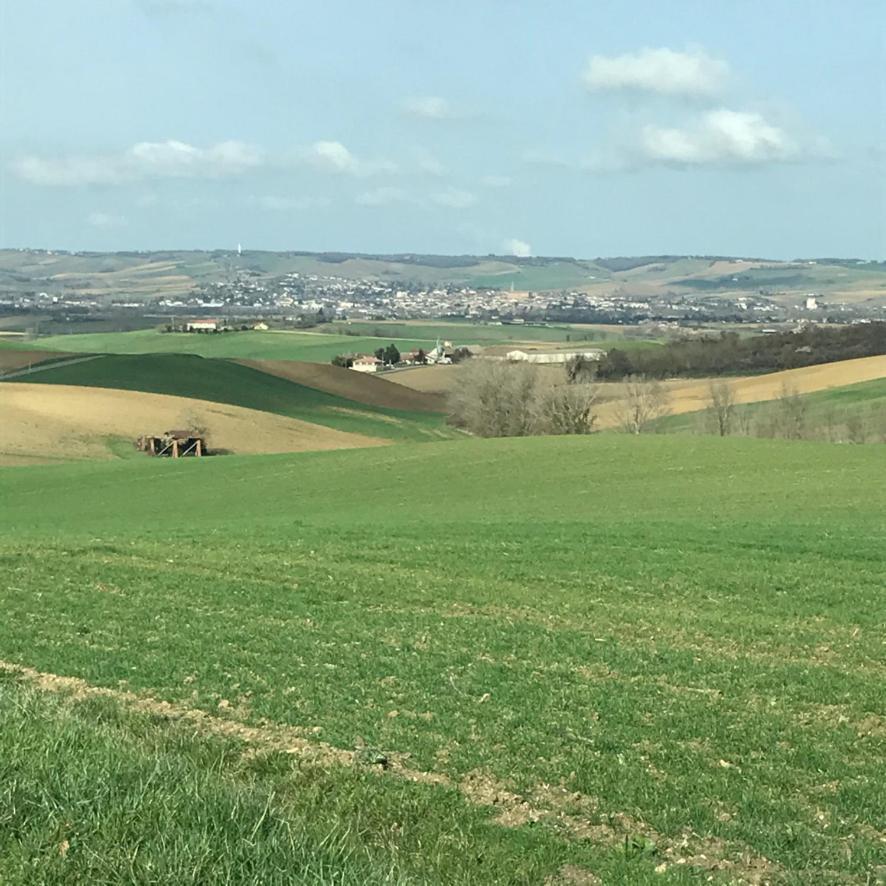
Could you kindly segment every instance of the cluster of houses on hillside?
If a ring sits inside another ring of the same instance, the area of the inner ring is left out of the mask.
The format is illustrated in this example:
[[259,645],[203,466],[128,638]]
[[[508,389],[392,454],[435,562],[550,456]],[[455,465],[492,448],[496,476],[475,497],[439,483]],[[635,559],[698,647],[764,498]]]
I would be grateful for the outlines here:
[[347,367],[360,372],[375,372],[392,365],[401,366],[424,365],[443,365],[452,364],[455,351],[451,342],[447,341],[442,342],[438,340],[434,348],[427,351],[421,348],[402,353],[397,352],[398,358],[395,363],[388,362],[376,355],[358,354],[345,357]]

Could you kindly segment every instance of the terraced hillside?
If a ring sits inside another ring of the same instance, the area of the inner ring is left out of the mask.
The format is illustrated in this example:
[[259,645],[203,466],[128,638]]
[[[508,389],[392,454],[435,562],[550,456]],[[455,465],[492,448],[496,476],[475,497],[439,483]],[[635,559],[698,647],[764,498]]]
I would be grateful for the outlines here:
[[[236,362],[176,354],[151,355],[105,355],[94,359],[47,369],[27,378],[35,383],[109,388],[165,394],[229,404],[301,420],[352,433],[392,440],[428,440],[449,436],[453,433],[446,428],[442,416],[429,411],[430,403],[417,395],[399,399],[403,405],[423,404],[424,410],[389,409],[369,402],[350,399]],[[367,396],[366,391],[374,380],[357,378],[358,373],[339,370],[354,377],[353,397]],[[308,371],[301,376],[307,380],[320,376],[334,378],[344,386],[339,374]],[[387,390],[382,386],[382,399]]]
[[3,507],[0,661],[0,881],[11,883],[146,880],[196,884],[247,876],[256,882],[511,884],[865,883],[884,870],[886,679],[882,653],[886,512],[880,448],[752,440],[600,435],[596,437],[450,441],[423,446],[184,462],[145,460],[0,470]]

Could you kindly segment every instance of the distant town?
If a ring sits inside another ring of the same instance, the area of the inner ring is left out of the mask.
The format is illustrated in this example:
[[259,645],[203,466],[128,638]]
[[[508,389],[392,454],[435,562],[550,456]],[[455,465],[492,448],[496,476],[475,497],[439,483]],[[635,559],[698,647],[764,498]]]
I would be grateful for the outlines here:
[[[835,270],[838,277],[876,263],[875,271],[867,271],[884,293],[879,297],[860,299],[835,296],[829,287],[804,286],[805,279],[815,282],[816,262],[778,264],[711,258],[706,265],[727,267],[718,277],[693,276],[669,279],[667,262],[632,260],[597,261],[605,269],[612,267],[607,280],[585,272],[582,286],[526,288],[514,282],[531,270],[568,262],[584,271],[594,264],[568,259],[531,259],[532,265],[514,259],[515,274],[502,273],[498,285],[421,281],[425,266],[408,265],[414,279],[383,279],[383,272],[362,276],[292,272],[275,274],[249,266],[249,260],[216,259],[219,271],[210,279],[177,275],[175,286],[166,285],[169,278],[157,277],[156,291],[152,291],[151,276],[135,284],[115,271],[37,275],[0,269],[0,314],[46,314],[73,324],[100,314],[114,316],[133,314],[174,325],[184,318],[219,317],[230,326],[242,321],[278,323],[297,327],[352,320],[457,319],[479,323],[524,325],[560,322],[623,324],[657,323],[689,326],[706,323],[775,324],[798,320],[821,323],[843,323],[886,318],[886,294],[879,263],[846,262]],[[654,286],[636,283],[630,273],[647,268],[660,272]],[[98,260],[95,254],[43,253],[59,264],[67,259]],[[47,261],[34,249],[20,261],[43,268]],[[162,255],[152,259],[163,270]],[[457,277],[462,268],[455,265],[451,276]],[[441,275],[440,264],[429,268]],[[788,282],[779,287],[779,274]]]

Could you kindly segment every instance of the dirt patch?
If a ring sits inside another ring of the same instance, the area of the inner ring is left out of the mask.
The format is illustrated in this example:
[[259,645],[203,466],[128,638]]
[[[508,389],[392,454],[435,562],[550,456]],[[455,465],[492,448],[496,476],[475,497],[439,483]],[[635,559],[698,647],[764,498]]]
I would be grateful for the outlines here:
[[442,399],[438,396],[420,389],[411,389],[391,383],[402,373],[392,373],[389,379],[355,371],[332,365],[297,361],[251,360],[244,359],[236,361],[243,365],[337,396],[367,405],[413,412],[441,412],[445,408]]
[[422,366],[400,370],[390,373],[388,380],[400,387],[427,395],[432,395],[438,398],[441,403],[445,401],[445,396],[452,390],[456,382],[458,368],[454,365],[437,365],[433,366]]
[[23,350],[2,348],[0,352],[0,376],[9,372],[21,369],[25,369],[30,365],[35,365],[49,359],[57,359],[62,355],[58,352],[38,350]]
[[562,867],[557,874],[548,877],[545,881],[545,886],[598,886],[603,883],[601,879],[591,872],[583,868],[570,864]]
[[390,441],[337,430],[270,413],[202,400],[140,392],[88,387],[7,382],[0,385],[0,453],[12,460],[19,458],[72,459],[113,457],[107,447],[107,437],[133,439],[142,434],[158,434],[169,428],[196,425],[206,428],[210,449],[246,454],[322,450],[387,445]]

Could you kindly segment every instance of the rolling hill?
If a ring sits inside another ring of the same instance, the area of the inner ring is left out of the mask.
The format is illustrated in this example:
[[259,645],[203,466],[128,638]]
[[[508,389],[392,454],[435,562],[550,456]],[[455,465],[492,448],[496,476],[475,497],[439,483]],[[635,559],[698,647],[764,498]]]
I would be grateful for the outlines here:
[[389,441],[355,433],[349,433],[267,412],[187,397],[46,383],[36,384],[7,382],[0,385],[0,464],[23,464],[55,460],[97,459],[136,455],[132,443],[142,434],[160,434],[171,428],[203,428],[211,450],[216,452],[253,453],[287,452],[381,445]]
[[[156,393],[229,404],[306,421],[343,431],[374,437],[419,441],[451,436],[441,416],[428,410],[432,404],[418,394],[408,395],[395,386],[389,400],[413,409],[386,408],[366,401],[375,379],[367,379],[347,370],[329,372],[321,367],[293,373],[306,381],[323,384],[327,389],[334,386],[362,400],[350,399],[290,379],[278,365],[276,375],[241,363],[184,354],[106,355],[94,359],[46,369],[28,376],[27,380],[36,384],[84,386]],[[379,381],[382,390],[376,399],[383,400],[388,389]]]
[[[737,405],[775,400],[785,389],[802,395],[886,378],[886,356],[881,355],[822,364],[754,376],[724,377],[734,392]],[[669,411],[674,416],[696,412],[706,408],[709,402],[710,380],[681,382],[671,379],[668,383],[670,395]],[[600,412],[600,427],[611,427],[616,421],[613,407],[607,406]]]
[[392,255],[289,252],[171,251],[124,253],[74,253],[34,250],[0,250],[0,287],[6,291],[31,291],[72,292],[107,299],[125,294],[135,300],[186,295],[199,285],[223,282],[238,274],[260,279],[295,274],[441,285],[447,284],[538,291],[578,289],[610,294],[622,291],[695,295],[756,293],[765,288],[776,298],[795,299],[807,291],[819,292],[832,302],[883,301],[886,297],[886,270],[882,262],[828,258],[787,261],[718,256],[653,256],[582,259],[563,257]]
[[321,882],[548,883],[864,883],[882,862],[884,694],[882,627],[886,496],[879,448],[757,440],[600,435],[596,437],[447,441],[424,446],[173,462],[153,459],[0,470],[3,630],[0,634],[0,799],[0,881],[110,881],[123,868],[136,880],[219,882],[246,871],[258,882],[280,882],[306,871]]

